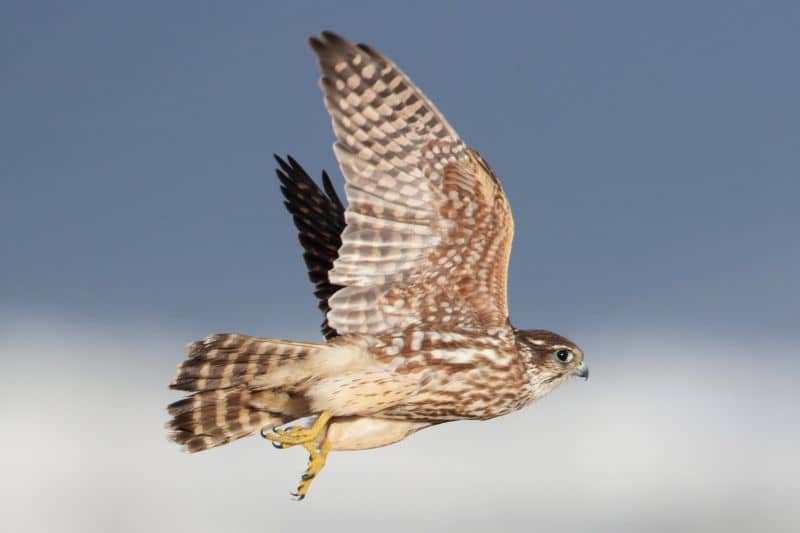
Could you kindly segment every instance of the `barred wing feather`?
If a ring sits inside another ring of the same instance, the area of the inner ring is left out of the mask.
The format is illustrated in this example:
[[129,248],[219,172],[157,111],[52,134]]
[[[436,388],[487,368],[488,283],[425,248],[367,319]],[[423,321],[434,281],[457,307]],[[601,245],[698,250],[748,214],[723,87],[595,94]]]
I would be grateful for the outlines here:
[[437,109],[391,60],[364,44],[354,45],[334,34],[325,32],[309,41],[322,69],[321,87],[336,137],[334,150],[343,173],[348,204],[341,248],[329,277],[331,283],[344,286],[330,297],[328,323],[341,334],[393,332],[427,322],[454,328],[481,328],[505,325],[508,315],[506,300],[506,275],[514,224],[508,203],[497,177],[477,152],[467,147]]

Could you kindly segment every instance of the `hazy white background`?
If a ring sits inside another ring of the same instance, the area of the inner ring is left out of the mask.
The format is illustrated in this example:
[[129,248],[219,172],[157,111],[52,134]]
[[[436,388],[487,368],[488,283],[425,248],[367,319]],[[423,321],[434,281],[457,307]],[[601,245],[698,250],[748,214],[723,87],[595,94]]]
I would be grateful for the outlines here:
[[20,358],[6,367],[2,397],[4,436],[0,445],[1,493],[6,531],[234,531],[323,527],[336,531],[401,531],[431,529],[542,531],[796,531],[800,523],[800,465],[798,461],[797,361],[786,357],[794,347],[776,342],[741,344],[715,341],[685,332],[578,332],[595,353],[604,355],[592,365],[592,380],[571,382],[529,410],[485,423],[455,423],[426,430],[395,446],[373,451],[334,453],[307,500],[299,504],[288,497],[307,461],[303,450],[276,450],[257,437],[197,455],[181,454],[163,433],[164,405],[176,396],[164,388],[181,345],[166,335],[148,338],[132,328],[97,332],[69,324],[16,322],[0,332],[0,351]]
[[[374,530],[661,531],[796,531],[800,529],[800,416],[797,405],[800,281],[800,68],[800,5],[794,2],[684,1],[667,2],[115,2],[3,2],[0,9],[0,526],[3,531],[148,531]],[[198,455],[184,455],[166,439],[164,406],[180,396],[166,389],[186,343],[219,330],[317,340],[319,317],[272,171],[271,152],[292,153],[316,175],[326,166],[340,183],[330,148],[333,138],[316,84],[318,73],[303,39],[325,27],[375,45],[406,69],[467,141],[480,150],[502,178],[514,209],[517,231],[511,264],[510,305],[516,326],[552,328],[578,341],[587,353],[592,379],[566,385],[535,407],[491,422],[449,424],[421,432],[395,447],[334,455],[303,504],[287,497],[305,466],[305,454],[251,439]]]

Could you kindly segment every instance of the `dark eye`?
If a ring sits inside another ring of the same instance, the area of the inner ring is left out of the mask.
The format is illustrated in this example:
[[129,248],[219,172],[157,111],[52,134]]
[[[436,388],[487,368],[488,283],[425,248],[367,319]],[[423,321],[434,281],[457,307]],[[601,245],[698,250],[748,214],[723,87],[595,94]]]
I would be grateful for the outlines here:
[[571,362],[574,358],[574,354],[571,350],[561,349],[555,352],[555,356],[558,361],[562,363],[567,363]]

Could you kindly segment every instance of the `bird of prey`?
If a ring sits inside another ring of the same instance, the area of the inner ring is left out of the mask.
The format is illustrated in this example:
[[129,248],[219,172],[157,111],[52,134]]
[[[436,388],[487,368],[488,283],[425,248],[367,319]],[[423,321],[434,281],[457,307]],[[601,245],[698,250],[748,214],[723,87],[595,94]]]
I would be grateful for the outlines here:
[[327,174],[323,174],[323,192],[293,158],[278,161],[283,194],[298,230],[308,271],[325,318],[321,329],[326,342],[302,342],[237,334],[217,334],[188,345],[188,358],[179,366],[171,388],[190,392],[190,396],[169,405],[171,438],[192,453],[258,433],[280,448],[303,446],[311,457],[294,496],[302,500],[331,450],[359,450],[393,444],[424,428],[448,421],[489,419],[515,411],[546,395],[571,376],[589,377],[582,350],[569,339],[550,331],[517,329],[510,321],[507,303],[507,270],[514,225],[509,204],[498,177],[478,152],[468,147],[433,104],[391,60],[370,46],[352,43],[330,31],[308,39],[322,73],[320,84],[336,137],[334,151],[345,180],[347,207],[343,206]]

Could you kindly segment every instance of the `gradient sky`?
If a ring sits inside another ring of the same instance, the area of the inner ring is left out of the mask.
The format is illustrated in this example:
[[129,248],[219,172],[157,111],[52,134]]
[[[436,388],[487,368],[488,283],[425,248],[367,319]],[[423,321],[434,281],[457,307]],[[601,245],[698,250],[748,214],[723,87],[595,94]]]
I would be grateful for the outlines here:
[[48,316],[155,325],[180,323],[202,334],[216,329],[271,334],[298,327],[313,338],[319,321],[273,172],[272,152],[293,154],[316,176],[324,166],[342,182],[330,148],[333,137],[317,85],[318,72],[304,39],[324,27],[374,45],[400,64],[446,115],[460,134],[489,160],[503,180],[514,209],[517,231],[511,265],[510,303],[515,324],[571,331],[588,324],[624,328],[633,321],[661,328],[686,327],[751,335],[795,336],[798,330],[800,154],[800,8],[795,2],[601,2],[417,3],[121,2],[4,2],[0,19],[0,163],[1,315]]
[[[800,369],[800,211],[800,3],[719,1],[379,2],[46,2],[5,0],[0,7],[0,355],[2,431],[0,442],[0,500],[8,504],[0,524],[13,531],[238,531],[418,529],[420,516],[438,530],[487,530],[504,518],[510,530],[618,531],[797,531],[800,523],[797,447],[800,425],[795,381]],[[273,169],[272,153],[291,153],[316,176],[326,167],[342,190],[331,148],[333,136],[317,85],[319,73],[304,40],[323,28],[373,45],[394,59],[428,95],[466,141],[480,151],[502,178],[517,220],[508,296],[515,326],[552,328],[579,342],[593,372],[589,383],[572,383],[532,409],[483,424],[457,423],[431,429],[389,448],[332,457],[302,510],[285,497],[303,466],[303,453],[279,452],[253,438],[198,455],[183,455],[166,439],[164,406],[179,396],[166,388],[187,342],[221,330],[316,341],[320,319]]]

